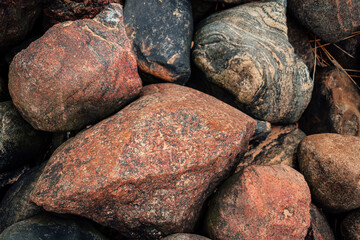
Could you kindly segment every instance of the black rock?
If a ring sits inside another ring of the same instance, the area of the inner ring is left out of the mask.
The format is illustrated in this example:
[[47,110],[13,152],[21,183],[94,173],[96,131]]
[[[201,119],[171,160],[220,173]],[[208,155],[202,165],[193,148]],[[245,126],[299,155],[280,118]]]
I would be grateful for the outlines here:
[[70,240],[103,240],[108,239],[99,232],[88,222],[83,220],[67,218],[57,217],[50,215],[39,215],[32,218],[14,224],[3,231],[0,235],[0,240]]
[[320,210],[313,204],[311,204],[310,207],[311,222],[310,225],[309,230],[305,239],[306,240],[335,240],[335,237],[333,232],[332,231],[326,218]]
[[360,240],[360,209],[358,209],[354,211],[349,213],[342,222],[341,225],[341,234],[344,240]]
[[133,44],[138,60],[138,66],[140,71],[140,75],[146,80],[151,82],[158,81],[170,82],[183,84],[189,79],[191,70],[190,67],[190,52],[193,29],[193,24],[191,4],[190,0],[134,0],[126,2],[124,10],[124,20],[126,24],[129,38],[133,40]]

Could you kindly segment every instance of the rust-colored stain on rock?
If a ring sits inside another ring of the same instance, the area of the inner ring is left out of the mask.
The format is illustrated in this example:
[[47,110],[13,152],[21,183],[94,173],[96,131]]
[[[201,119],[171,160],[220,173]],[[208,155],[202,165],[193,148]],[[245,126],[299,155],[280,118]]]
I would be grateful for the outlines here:
[[49,211],[76,214],[89,218],[99,223],[116,229],[132,239],[156,239],[174,233],[192,231],[203,203],[219,182],[228,176],[230,170],[235,168],[238,162],[238,156],[246,150],[249,139],[254,132],[256,121],[234,108],[210,96],[192,89],[172,84],[157,84],[144,87],[141,97],[113,116],[93,126],[62,145],[51,157],[32,194],[31,200]]
[[138,75],[135,56],[132,50],[130,41],[127,37],[122,18],[122,9],[120,4],[111,4],[93,20],[88,19],[62,23],[54,26],[45,33],[43,37],[35,41],[26,49],[16,55],[10,66],[9,79],[9,89],[13,102],[24,118],[36,128],[46,131],[67,131],[80,129],[89,124],[93,124],[116,112],[125,104],[138,95],[142,87],[141,79]]

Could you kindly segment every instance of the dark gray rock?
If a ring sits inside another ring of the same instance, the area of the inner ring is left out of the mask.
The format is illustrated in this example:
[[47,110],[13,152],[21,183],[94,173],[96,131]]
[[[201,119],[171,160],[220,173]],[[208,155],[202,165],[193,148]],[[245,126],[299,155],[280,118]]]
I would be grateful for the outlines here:
[[272,123],[293,123],[298,120],[310,101],[313,84],[306,66],[300,58],[294,54],[294,49],[288,41],[286,24],[285,7],[277,2],[253,2],[229,9],[212,15],[199,24],[199,28],[195,34],[193,56],[195,64],[205,75],[208,80],[229,91],[236,100],[238,106],[241,110],[258,119],[268,121]]
[[179,234],[173,234],[162,239],[165,240],[210,240],[210,239],[199,235],[193,234],[181,233],[177,233]]
[[360,240],[360,209],[358,209],[348,214],[345,218],[341,224],[341,234],[344,240]]
[[357,136],[360,136],[360,94],[358,89],[345,73],[334,67],[317,70],[316,79],[312,99],[308,107],[304,113],[299,123],[301,129],[303,129],[306,134],[327,133],[334,133]]
[[0,232],[15,223],[26,219],[36,215],[42,211],[42,209],[33,203],[29,202],[30,192],[32,191],[35,184],[43,169],[39,167],[35,167],[21,176],[19,180],[12,185],[5,195],[0,204]]
[[129,38],[133,40],[134,49],[138,59],[138,65],[142,78],[150,81],[162,81],[183,84],[189,79],[191,70],[190,67],[190,50],[193,31],[193,24],[191,4],[190,0],[133,0],[126,2],[124,10],[124,20],[126,24]]
[[0,190],[14,183],[26,172],[30,169],[30,167],[26,165],[17,169],[8,171],[1,173],[0,174]]
[[0,235],[0,240],[70,240],[78,240],[82,239],[87,240],[104,240],[108,239],[98,231],[87,221],[76,219],[57,217],[50,215],[40,215],[14,224],[3,231]]
[[10,101],[0,103],[0,117],[1,121],[0,128],[1,129],[0,136],[0,173],[15,169],[24,165],[32,162],[37,159],[40,155],[44,153],[48,146],[48,135],[34,129],[24,120]]
[[305,236],[305,240],[335,240],[335,237],[326,219],[326,218],[320,210],[313,204],[311,204],[310,207],[311,222],[310,225],[309,230],[306,237]]

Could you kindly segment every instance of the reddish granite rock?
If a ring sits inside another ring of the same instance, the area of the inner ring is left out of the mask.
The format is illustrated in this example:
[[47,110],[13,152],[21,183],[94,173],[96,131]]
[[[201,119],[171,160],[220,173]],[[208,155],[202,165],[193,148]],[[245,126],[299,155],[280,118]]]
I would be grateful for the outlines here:
[[318,134],[308,136],[300,143],[298,153],[299,168],[304,175],[310,187],[314,201],[320,206],[331,212],[337,213],[349,211],[360,207],[360,153],[360,138],[358,137],[335,134]]
[[320,0],[288,0],[289,9],[302,24],[311,30],[322,39],[329,42],[336,42],[356,31],[360,28],[360,1],[358,0]]
[[35,128],[47,131],[67,131],[80,129],[89,124],[93,124],[117,111],[125,104],[138,95],[141,89],[142,84],[137,72],[136,60],[131,48],[131,44],[126,35],[122,17],[122,7],[117,4],[111,4],[93,20],[80,20],[56,25],[47,31],[44,36],[34,42],[26,49],[16,55],[10,66],[9,79],[9,90],[15,105],[25,118]]
[[304,178],[300,173],[288,166],[280,165],[272,166],[250,166],[246,168],[240,173],[235,174],[227,180],[224,184],[220,186],[218,191],[210,203],[206,218],[206,228],[210,238],[214,240],[263,239],[304,239],[308,230],[310,223],[310,206],[311,198],[309,189]]
[[41,11],[41,0],[1,0],[0,3],[0,50],[8,46],[13,45],[23,40],[26,35],[32,28]]
[[192,232],[203,203],[219,182],[223,181],[238,162],[238,156],[246,150],[249,139],[254,132],[256,121],[234,108],[210,96],[192,89],[172,84],[158,84],[144,87],[141,97],[113,116],[82,132],[58,148],[49,161],[32,194],[32,201],[50,211],[75,214],[89,218],[99,223],[116,229],[132,239],[156,239],[173,233]]
[[344,240],[360,240],[360,209],[358,209],[354,211],[347,215],[341,224],[341,234]]
[[272,125],[270,134],[266,138],[266,139],[260,142],[259,145],[255,146],[250,145],[248,150],[245,154],[238,166],[236,172],[239,172],[247,166],[252,165],[273,165],[282,164],[290,166],[294,168],[297,166],[296,159],[296,151],[299,144],[302,139],[306,137],[305,133],[298,129],[294,123],[293,125],[282,126],[278,126]]
[[345,73],[334,67],[332,68],[326,68],[321,70],[317,70],[317,76],[311,101],[308,107],[304,113],[300,121],[300,126],[307,134],[322,133],[329,133],[329,132],[349,135],[360,136],[360,95],[357,88]]
[[311,204],[310,214],[311,216],[311,222],[309,230],[305,240],[335,240],[335,237],[325,217],[320,211],[314,204]]
[[91,18],[95,17],[99,13],[110,3],[122,3],[122,0],[65,0],[67,1],[61,0],[44,0],[44,8],[43,12],[44,24],[47,28],[57,23],[67,21],[73,21],[78,19]]

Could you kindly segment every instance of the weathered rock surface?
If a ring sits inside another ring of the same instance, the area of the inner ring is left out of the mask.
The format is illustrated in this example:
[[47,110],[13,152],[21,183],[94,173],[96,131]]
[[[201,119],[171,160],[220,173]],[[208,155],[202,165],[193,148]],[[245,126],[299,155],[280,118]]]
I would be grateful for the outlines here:
[[298,120],[310,101],[313,84],[306,66],[300,58],[294,54],[294,49],[288,41],[286,24],[285,7],[277,2],[255,2],[238,6],[212,15],[199,24],[199,28],[195,34],[193,56],[196,66],[203,71],[208,80],[227,90],[236,98],[238,107],[255,118],[273,123],[293,123]]
[[36,167],[22,175],[20,179],[12,185],[5,195],[0,204],[0,233],[5,229],[15,223],[26,219],[36,215],[40,213],[42,209],[33,203],[29,201],[30,194],[42,171],[41,167]]
[[311,222],[309,230],[305,240],[335,240],[335,237],[325,217],[314,204],[311,204],[310,214],[311,216]]
[[199,235],[191,234],[181,233],[177,233],[179,234],[173,234],[162,239],[165,240],[210,240],[210,239]]
[[122,3],[122,0],[66,0],[68,1],[60,0],[45,0],[44,5],[43,14],[44,24],[46,27],[50,27],[55,24],[66,21],[72,21],[80,19],[89,18],[93,18],[105,8],[108,4],[113,3]]
[[296,155],[296,151],[299,144],[302,139],[306,137],[305,133],[298,129],[295,124],[293,125],[282,126],[278,126],[272,125],[270,133],[265,140],[261,141],[258,146],[254,146],[250,145],[248,151],[247,151],[237,167],[236,172],[238,172],[250,165],[275,165],[282,164],[290,166],[294,168],[297,166]]
[[360,181],[360,138],[358,137],[328,133],[330,134],[318,134],[307,136],[299,145],[298,155],[299,167],[311,189],[312,197],[319,207],[323,207],[328,211],[335,213],[339,213],[349,211],[360,207]]
[[170,82],[183,84],[189,79],[191,71],[190,66],[190,50],[193,31],[193,22],[191,4],[190,0],[136,0],[132,1],[126,1],[124,11],[124,17],[129,37],[133,41],[134,49],[137,55],[138,65],[140,73],[145,80],[152,82]]
[[334,43],[349,35],[360,28],[360,1],[356,0],[339,1],[329,0],[324,0],[320,1],[316,0],[288,0],[288,5],[291,12],[303,25],[314,32],[317,36],[326,41]]
[[348,214],[341,224],[341,234],[344,240],[360,240],[360,209],[358,209]]
[[14,224],[3,231],[0,235],[0,240],[55,240],[77,240],[81,239],[92,240],[106,240],[107,238],[93,227],[89,222],[84,220],[58,217],[53,216],[49,215],[40,215]]
[[29,1],[25,0],[1,0],[0,5],[0,51],[6,47],[20,42],[32,28],[37,18],[40,14],[41,10],[41,0],[33,0]]
[[1,121],[0,128],[1,129],[0,136],[0,174],[20,167],[35,160],[44,153],[48,146],[47,141],[47,134],[35,130],[24,120],[10,101],[0,103],[0,117]]
[[76,130],[97,122],[118,110],[132,99],[137,96],[141,89],[141,80],[138,75],[136,65],[136,60],[131,48],[131,44],[126,34],[122,18],[122,7],[118,4],[111,4],[93,20],[85,19],[56,25],[47,31],[44,36],[34,42],[25,50],[16,55],[10,66],[9,79],[9,90],[15,105],[26,119],[35,128],[47,131],[65,131]]
[[328,68],[317,71],[317,76],[314,88],[313,96],[308,108],[304,113],[300,122],[300,126],[307,134],[324,133],[336,133],[349,135],[360,136],[360,93],[356,87],[346,74],[336,68]]
[[303,177],[300,173],[288,166],[280,165],[274,166],[250,166],[246,168],[240,173],[235,174],[227,180],[220,186],[218,191],[210,203],[206,218],[206,227],[211,239],[215,240],[222,239],[226,240],[251,239],[304,239],[310,224],[310,204],[311,198],[309,189]]
[[61,213],[71,213],[87,217],[99,223],[116,229],[131,239],[155,239],[175,233],[192,232],[203,202],[238,163],[238,156],[246,150],[249,139],[255,130],[256,121],[234,108],[210,96],[192,89],[174,84],[157,84],[144,87],[141,97],[113,116],[84,131],[58,148],[50,159],[31,196],[31,200],[46,210]]

